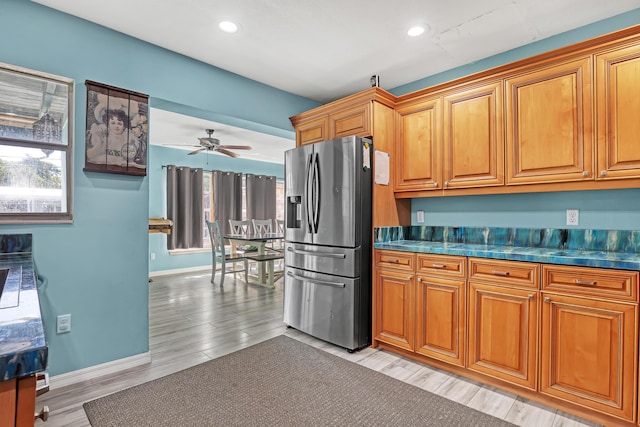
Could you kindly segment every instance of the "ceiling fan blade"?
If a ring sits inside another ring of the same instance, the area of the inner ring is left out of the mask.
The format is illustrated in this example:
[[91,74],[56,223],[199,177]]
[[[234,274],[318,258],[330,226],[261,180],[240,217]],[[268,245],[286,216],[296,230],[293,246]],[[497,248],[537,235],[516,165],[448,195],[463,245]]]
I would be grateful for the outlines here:
[[250,150],[253,148],[249,146],[233,145],[220,145],[219,148],[230,149]]
[[206,148],[199,148],[199,149],[189,152],[188,155],[192,155],[202,151],[206,150]]
[[215,151],[219,152],[228,156],[235,158],[239,157],[240,156],[236,153],[234,153],[223,148],[216,148]]

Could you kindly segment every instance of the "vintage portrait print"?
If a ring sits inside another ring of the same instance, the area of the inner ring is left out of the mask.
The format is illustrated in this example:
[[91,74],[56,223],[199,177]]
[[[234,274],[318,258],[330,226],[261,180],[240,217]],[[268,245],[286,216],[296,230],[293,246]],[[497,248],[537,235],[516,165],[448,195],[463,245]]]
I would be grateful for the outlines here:
[[148,96],[92,82],[87,82],[87,121],[86,132],[85,171],[91,171],[137,175],[146,175],[147,162],[148,124]]

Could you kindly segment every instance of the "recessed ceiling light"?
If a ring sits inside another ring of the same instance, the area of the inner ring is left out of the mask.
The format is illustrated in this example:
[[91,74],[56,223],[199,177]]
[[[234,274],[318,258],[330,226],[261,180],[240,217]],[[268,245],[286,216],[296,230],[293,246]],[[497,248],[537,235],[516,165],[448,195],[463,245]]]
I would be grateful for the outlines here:
[[239,28],[238,25],[230,21],[221,21],[218,25],[221,30],[228,33],[233,33],[237,32]]
[[416,37],[424,33],[425,31],[425,27],[423,26],[414,26],[409,29],[407,33],[410,37]]

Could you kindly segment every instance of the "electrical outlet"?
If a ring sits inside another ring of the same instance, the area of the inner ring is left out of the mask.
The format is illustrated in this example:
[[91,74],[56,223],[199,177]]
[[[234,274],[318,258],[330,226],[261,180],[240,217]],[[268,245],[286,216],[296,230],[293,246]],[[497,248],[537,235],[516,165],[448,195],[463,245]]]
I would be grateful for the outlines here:
[[424,211],[418,210],[420,211],[417,211],[416,219],[417,223],[424,223]]
[[69,332],[71,331],[71,314],[66,314],[62,315],[58,315],[57,318],[57,333],[59,334]]
[[570,225],[575,226],[579,225],[579,210],[575,209],[568,209],[566,212],[566,225]]
[[152,252],[150,255],[150,259],[153,260],[155,260],[156,256],[156,254]]

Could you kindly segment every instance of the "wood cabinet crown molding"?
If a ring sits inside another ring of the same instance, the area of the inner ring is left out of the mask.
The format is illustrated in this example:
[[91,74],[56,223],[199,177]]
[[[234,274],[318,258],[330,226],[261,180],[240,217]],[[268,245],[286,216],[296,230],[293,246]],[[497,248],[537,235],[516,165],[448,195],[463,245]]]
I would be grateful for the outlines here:
[[340,99],[331,102],[307,111],[300,113],[289,118],[293,126],[296,127],[309,119],[337,112],[348,107],[374,101],[395,109],[396,101],[396,96],[379,87],[372,87],[372,88],[364,90]]

